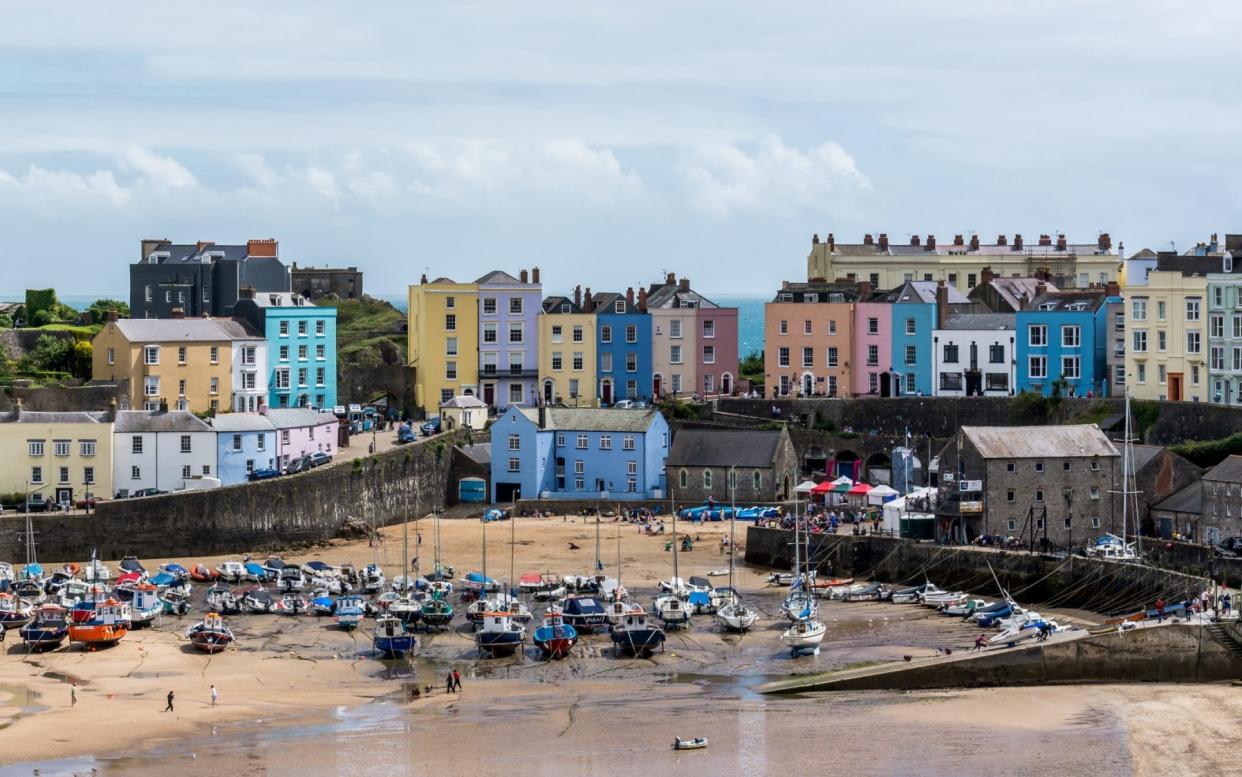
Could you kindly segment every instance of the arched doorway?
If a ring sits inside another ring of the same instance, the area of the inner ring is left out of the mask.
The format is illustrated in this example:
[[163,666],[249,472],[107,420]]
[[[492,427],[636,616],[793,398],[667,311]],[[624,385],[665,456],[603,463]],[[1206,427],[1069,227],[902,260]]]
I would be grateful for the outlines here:
[[781,494],[781,499],[784,500],[791,498],[792,492],[792,484],[788,474],[784,474],[782,477]]
[[729,373],[722,373],[721,380],[721,393],[727,395],[731,394],[733,390],[733,376]]
[[804,454],[804,470],[811,473],[821,471],[825,471],[827,466],[827,456],[825,451],[821,448],[817,446],[810,446]]
[[867,457],[866,462],[866,474],[871,483],[891,485],[892,481],[892,464],[890,456],[885,452],[879,451]]
[[662,375],[658,373],[653,374],[652,387],[652,398],[657,401],[662,395]]
[[879,393],[881,397],[888,397],[892,396],[892,375],[888,372],[882,372],[879,377]]
[[855,452],[848,450],[838,451],[834,458],[830,462],[830,468],[829,475],[834,478],[839,477],[843,475],[857,480],[861,475],[860,458]]
[[611,379],[604,379],[601,383],[601,391],[600,393],[601,403],[606,406],[612,404],[613,398],[613,384]]
[[802,386],[802,392],[803,396],[811,396],[814,391],[814,376],[810,373],[804,373],[801,380]]
[[543,386],[543,396],[544,402],[549,404],[553,402],[554,394],[554,385],[552,380],[545,380]]

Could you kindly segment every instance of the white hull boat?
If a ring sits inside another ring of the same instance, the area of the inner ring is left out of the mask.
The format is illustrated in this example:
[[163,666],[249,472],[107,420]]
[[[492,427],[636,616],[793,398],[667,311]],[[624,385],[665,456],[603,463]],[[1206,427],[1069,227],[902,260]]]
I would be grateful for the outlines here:
[[655,609],[656,615],[667,629],[679,628],[687,625],[690,620],[690,610],[686,603],[678,597],[670,594],[659,596],[655,601]]
[[826,634],[826,625],[813,619],[805,619],[797,621],[784,631],[780,640],[789,648],[794,657],[810,654],[818,655],[821,644]]
[[739,602],[732,602],[718,609],[716,616],[717,620],[728,630],[736,632],[745,632],[755,625],[758,619],[758,613],[753,609]]

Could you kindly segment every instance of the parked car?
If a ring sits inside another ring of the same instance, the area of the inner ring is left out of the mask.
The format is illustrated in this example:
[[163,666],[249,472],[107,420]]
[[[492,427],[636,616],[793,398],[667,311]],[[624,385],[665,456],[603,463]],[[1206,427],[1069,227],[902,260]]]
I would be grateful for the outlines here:
[[153,488],[145,488],[134,491],[129,495],[132,497],[146,497],[166,494],[168,492]]
[[279,477],[281,473],[278,469],[270,468],[262,468],[253,470],[249,473],[247,479],[251,482]]
[[634,400],[626,399],[617,401],[612,406],[617,409],[632,409],[636,407],[636,403]]
[[332,456],[322,452],[316,452],[309,455],[310,465],[313,467],[317,467],[329,464],[332,460]]
[[1219,547],[1224,550],[1236,553],[1242,553],[1242,537],[1232,537],[1224,540],[1219,543]]
[[421,427],[422,434],[429,436],[437,434],[441,431],[441,419],[437,416],[426,421]]
[[77,500],[76,505],[75,503],[76,508],[81,509],[94,508],[97,504],[97,498],[92,494],[87,494],[84,498]]
[[404,444],[413,442],[416,440],[416,436],[410,424],[408,423],[404,423],[399,426],[397,434],[397,438],[396,442],[399,444]]
[[290,461],[285,470],[285,474],[294,474],[308,470],[313,467],[309,456],[301,456]]

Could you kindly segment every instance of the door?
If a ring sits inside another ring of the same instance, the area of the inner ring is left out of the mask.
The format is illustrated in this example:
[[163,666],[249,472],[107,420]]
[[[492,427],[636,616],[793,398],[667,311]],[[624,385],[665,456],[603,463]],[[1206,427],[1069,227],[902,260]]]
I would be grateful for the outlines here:
[[56,501],[61,504],[68,503],[72,503],[72,489],[68,488],[57,488],[56,493]]
[[486,405],[491,406],[495,405],[495,384],[484,384],[483,391],[483,400]]
[[544,382],[544,402],[550,404],[553,400],[553,384],[550,380]]
[[1168,373],[1168,386],[1169,390],[1168,397],[1169,401],[1183,401],[1183,373]]
[[887,372],[880,373],[879,381],[880,397],[890,397],[892,394],[892,378],[891,374]]
[[601,403],[607,406],[612,404],[612,383],[608,380],[604,380],[601,386]]
[[659,399],[661,396],[661,386],[662,380],[661,375],[657,374],[653,376],[653,385],[652,392],[653,399]]
[[968,370],[965,374],[965,392],[966,396],[982,396],[982,372],[975,370]]
[[727,373],[722,376],[721,388],[721,392],[727,395],[732,393],[732,376]]

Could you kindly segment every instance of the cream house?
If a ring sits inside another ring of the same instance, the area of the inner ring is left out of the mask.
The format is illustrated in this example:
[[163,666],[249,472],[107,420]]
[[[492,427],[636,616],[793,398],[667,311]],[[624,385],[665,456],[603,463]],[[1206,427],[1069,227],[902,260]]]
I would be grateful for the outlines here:
[[113,414],[106,412],[56,412],[24,411],[19,399],[13,411],[0,414],[0,493],[11,495],[19,494],[32,501],[75,502],[90,494],[108,497],[112,479],[112,440]]

